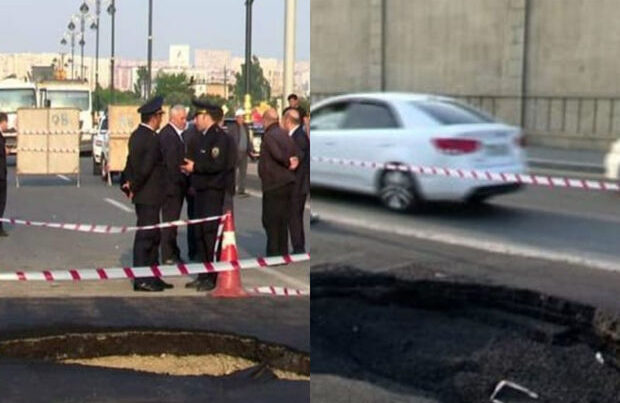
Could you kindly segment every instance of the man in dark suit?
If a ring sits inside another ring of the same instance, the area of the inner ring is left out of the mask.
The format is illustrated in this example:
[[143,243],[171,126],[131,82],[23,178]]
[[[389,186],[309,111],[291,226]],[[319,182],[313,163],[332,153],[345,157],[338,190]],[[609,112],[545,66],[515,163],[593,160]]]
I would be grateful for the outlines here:
[[[185,154],[185,146],[182,134],[186,127],[187,112],[184,106],[178,105],[171,108],[169,122],[160,132],[160,142],[166,170],[165,198],[162,207],[162,222],[176,221],[180,218],[183,202],[187,192],[187,176],[181,172],[180,167],[184,162]],[[167,264],[181,262],[180,250],[177,244],[177,227],[162,229],[161,240],[162,263]]]
[[[124,171],[124,178],[126,182],[122,184],[135,206],[137,217],[137,225],[141,226],[158,224],[165,191],[165,167],[159,139],[157,132],[161,124],[163,112],[162,107],[163,97],[155,97],[140,107],[138,111],[141,115],[141,122],[137,129],[130,135],[127,165]],[[133,266],[150,266],[158,264],[158,253],[161,234],[159,229],[155,229],[136,232],[133,251]],[[160,291],[173,286],[156,277],[143,277],[134,279],[134,291]]]
[[283,126],[295,144],[297,153],[299,157],[299,165],[295,171],[295,182],[291,197],[291,213],[288,224],[293,251],[293,253],[305,253],[305,236],[303,222],[305,204],[309,191],[310,185],[309,181],[310,175],[310,142],[302,124],[301,118],[298,110],[290,107],[284,110],[283,119]]
[[235,114],[235,122],[232,123],[229,128],[229,133],[234,139],[235,144],[237,145],[236,168],[236,180],[237,194],[243,197],[247,197],[249,195],[245,192],[248,161],[248,157],[254,158],[256,155],[250,136],[250,131],[244,120],[245,113],[243,109],[238,109]]
[[[7,157],[8,153],[5,140],[3,134],[8,128],[8,116],[5,112],[0,112],[0,217],[3,217],[6,205],[7,197]],[[2,222],[0,222],[0,237],[4,237],[8,236],[3,227]]]
[[263,195],[262,204],[262,222],[266,232],[267,240],[266,255],[271,256],[288,255],[288,223],[291,207],[291,196],[295,180],[294,170],[298,167],[299,162],[292,139],[288,135],[279,125],[277,112],[272,108],[266,111],[263,116],[265,131],[261,145],[258,169],[262,184]]
[[[231,163],[229,161],[229,139],[218,123],[223,117],[222,109],[216,106],[193,101],[196,110],[195,124],[198,134],[193,137],[187,145],[187,156],[182,167],[183,172],[190,175],[191,187],[195,190],[194,203],[194,217],[199,218],[222,215],[225,195],[227,188]],[[215,258],[215,246],[219,221],[212,221],[196,225],[195,229],[198,258],[204,262],[212,262]],[[187,284],[186,287],[195,287],[199,291],[210,291],[216,286],[217,273],[204,273],[199,275],[197,279]]]

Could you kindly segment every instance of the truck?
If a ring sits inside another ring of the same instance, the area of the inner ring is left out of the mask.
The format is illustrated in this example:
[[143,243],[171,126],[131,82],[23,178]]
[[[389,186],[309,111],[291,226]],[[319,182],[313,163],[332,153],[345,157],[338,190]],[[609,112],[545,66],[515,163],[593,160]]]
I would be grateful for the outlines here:
[[8,114],[8,128],[7,132],[3,133],[6,139],[6,143],[9,150],[9,154],[16,154],[17,150],[17,109],[22,108],[32,108],[38,106],[37,99],[37,88],[34,83],[14,78],[8,78],[0,81],[0,111]]
[[92,143],[92,137],[95,132],[93,125],[92,110],[92,94],[89,84],[84,82],[75,80],[62,80],[58,81],[43,81],[37,84],[39,99],[39,105],[42,107],[50,107],[54,108],[67,107],[79,108],[80,112],[80,125],[81,137],[80,148],[82,152],[87,151],[91,151]]

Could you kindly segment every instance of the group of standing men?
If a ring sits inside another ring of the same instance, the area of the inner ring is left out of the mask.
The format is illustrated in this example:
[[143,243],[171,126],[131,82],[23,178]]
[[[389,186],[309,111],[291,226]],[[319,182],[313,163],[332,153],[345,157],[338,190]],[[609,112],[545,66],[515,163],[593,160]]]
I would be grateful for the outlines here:
[[[235,161],[231,149],[234,145],[219,124],[223,117],[222,108],[194,101],[194,125],[186,128],[187,115],[184,106],[175,106],[171,109],[170,122],[158,134],[163,114],[161,97],[156,97],[139,108],[142,123],[131,135],[129,142],[129,153],[121,184],[122,189],[132,200],[135,206],[139,226],[159,224],[161,216],[165,223],[179,219],[183,203],[187,198],[189,218],[200,218],[221,216],[224,211],[225,196],[234,177]],[[150,266],[158,264],[159,248],[161,243],[163,264],[181,262],[180,251],[176,242],[176,227],[169,228],[138,231],[134,239],[133,262],[134,266]],[[190,226],[188,241],[190,258],[205,262],[214,260],[217,235],[218,219]],[[156,277],[135,278],[134,291],[160,291],[173,286]],[[200,291],[214,288],[217,274],[211,273],[202,275],[185,286],[195,288]]]
[[[236,112],[236,121],[227,133],[222,129],[223,111],[217,106],[194,101],[193,125],[187,126],[187,110],[181,105],[171,107],[169,123],[158,133],[163,117],[163,98],[155,97],[138,109],[142,122],[130,136],[127,163],[121,179],[121,188],[135,205],[138,227],[159,224],[161,218],[165,222],[178,220],[185,200],[189,218],[217,217],[231,209],[234,193],[245,196],[245,180],[248,157],[257,157],[253,149],[248,127],[243,122],[241,110]],[[288,234],[290,230],[294,254],[306,251],[303,224],[304,205],[309,191],[309,140],[302,124],[302,109],[290,106],[285,110],[281,127],[276,109],[269,109],[264,115],[266,130],[260,150],[259,171],[263,186],[263,225],[267,234],[267,256],[288,255]],[[182,262],[178,245],[176,227],[137,231],[134,242],[133,266],[152,266],[159,263],[159,247],[164,265]],[[191,261],[210,262],[216,258],[216,244],[219,219],[188,226],[188,254]],[[141,277],[134,280],[134,291],[162,291],[173,286],[156,277]],[[214,289],[217,277],[217,273],[206,273],[185,285],[203,291]]]

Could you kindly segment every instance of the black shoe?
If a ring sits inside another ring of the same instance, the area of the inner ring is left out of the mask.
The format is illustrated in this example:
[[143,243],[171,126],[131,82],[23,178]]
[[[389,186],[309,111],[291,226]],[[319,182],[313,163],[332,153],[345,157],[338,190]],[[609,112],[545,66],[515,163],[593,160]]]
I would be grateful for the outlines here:
[[9,236],[7,232],[2,229],[0,229],[0,237],[7,237]]
[[138,281],[134,283],[134,291],[153,292],[159,292],[164,290],[164,287],[154,282],[150,282]]
[[158,280],[155,280],[156,285],[158,285],[164,288],[165,289],[171,289],[175,286],[164,281],[160,278],[156,279]]

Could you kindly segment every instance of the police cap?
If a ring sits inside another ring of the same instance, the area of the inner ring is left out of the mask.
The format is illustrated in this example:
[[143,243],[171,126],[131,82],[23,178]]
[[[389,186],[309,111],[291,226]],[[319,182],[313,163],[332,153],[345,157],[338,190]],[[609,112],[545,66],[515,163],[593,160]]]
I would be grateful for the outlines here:
[[163,103],[163,96],[155,96],[140,107],[137,111],[142,115],[152,115],[158,113],[163,113],[162,107]]

